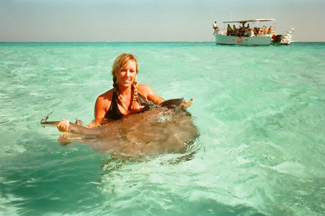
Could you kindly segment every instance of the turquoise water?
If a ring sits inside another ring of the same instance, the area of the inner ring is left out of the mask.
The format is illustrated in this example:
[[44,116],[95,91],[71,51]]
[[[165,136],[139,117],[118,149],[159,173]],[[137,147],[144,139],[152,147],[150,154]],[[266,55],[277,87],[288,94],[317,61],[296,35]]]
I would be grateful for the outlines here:
[[[321,215],[325,214],[325,93],[325,43],[293,43],[289,46],[251,47],[218,46],[212,43],[0,43],[0,200],[0,215]],[[112,87],[112,79],[109,73],[114,59],[122,52],[130,52],[138,56],[139,68],[138,82],[149,84],[158,94],[166,99],[178,97],[194,98],[193,104],[189,109],[201,134],[195,144],[199,149],[191,160],[175,162],[180,155],[163,155],[144,162],[114,159],[108,154],[92,150],[80,142],[61,147],[56,140],[60,134],[55,128],[40,126],[40,120],[52,110],[51,120],[58,120],[63,118],[71,120],[78,118],[88,123],[93,119],[93,107],[97,96]]]

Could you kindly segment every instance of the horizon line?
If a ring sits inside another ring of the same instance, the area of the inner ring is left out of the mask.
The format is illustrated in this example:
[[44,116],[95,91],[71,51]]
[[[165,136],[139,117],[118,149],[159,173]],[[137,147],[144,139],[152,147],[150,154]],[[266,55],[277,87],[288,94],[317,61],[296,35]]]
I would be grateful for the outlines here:
[[[215,43],[215,41],[0,41],[0,43],[209,43],[207,42]],[[325,41],[291,41],[291,43],[324,43]]]

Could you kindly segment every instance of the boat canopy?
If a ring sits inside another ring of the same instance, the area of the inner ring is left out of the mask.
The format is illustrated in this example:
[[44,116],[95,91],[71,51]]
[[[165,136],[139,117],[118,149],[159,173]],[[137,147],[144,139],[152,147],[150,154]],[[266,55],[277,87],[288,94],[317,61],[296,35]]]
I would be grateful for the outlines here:
[[234,21],[225,21],[222,23],[239,23],[254,22],[262,22],[275,21],[275,19],[254,19],[250,20],[246,20]]

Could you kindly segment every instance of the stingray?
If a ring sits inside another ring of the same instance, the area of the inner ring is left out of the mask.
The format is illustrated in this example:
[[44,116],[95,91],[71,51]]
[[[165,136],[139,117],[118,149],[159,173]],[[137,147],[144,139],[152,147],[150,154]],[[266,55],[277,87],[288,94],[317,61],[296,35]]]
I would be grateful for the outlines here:
[[[61,135],[58,140],[62,144],[66,144],[72,142],[84,143],[93,149],[99,151],[104,151],[116,155],[129,155],[138,156],[142,155],[149,156],[156,156],[169,153],[185,153],[193,145],[195,140],[199,137],[199,131],[193,122],[193,118],[189,111],[183,105],[184,99],[170,99],[147,111],[141,113],[129,115],[118,120],[112,121],[94,128],[88,128],[81,125],[79,121],[75,123],[70,122],[69,131]],[[57,125],[60,121],[48,121],[49,115],[41,120],[41,125]]]

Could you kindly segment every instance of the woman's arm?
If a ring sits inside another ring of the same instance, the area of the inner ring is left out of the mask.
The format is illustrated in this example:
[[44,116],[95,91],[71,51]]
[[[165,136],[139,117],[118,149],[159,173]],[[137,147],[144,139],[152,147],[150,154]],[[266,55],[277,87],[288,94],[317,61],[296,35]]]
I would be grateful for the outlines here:
[[[95,119],[89,124],[85,127],[92,128],[98,126],[99,126],[104,119],[107,111],[108,110],[111,103],[112,97],[112,91],[109,91],[103,94],[98,97],[95,104],[94,113]],[[69,130],[69,121],[63,119],[57,126],[58,130],[62,132],[68,132]]]
[[[159,104],[163,102],[164,100],[164,99],[157,95],[152,88],[145,84],[139,84],[138,87],[139,92],[149,100],[155,102],[153,103]],[[191,101],[185,102],[181,105],[186,108],[190,106],[191,106],[193,99],[192,97],[190,100]]]
[[145,84],[139,84],[138,86],[138,90],[145,98],[146,96],[146,99],[151,101],[157,104],[159,104],[164,101],[164,99],[157,95],[152,88]]
[[112,90],[109,91],[99,96],[96,101],[94,109],[94,115],[95,119],[89,124],[86,127],[92,128],[93,127],[99,126],[104,119],[107,111],[109,108],[111,104],[112,98]]

